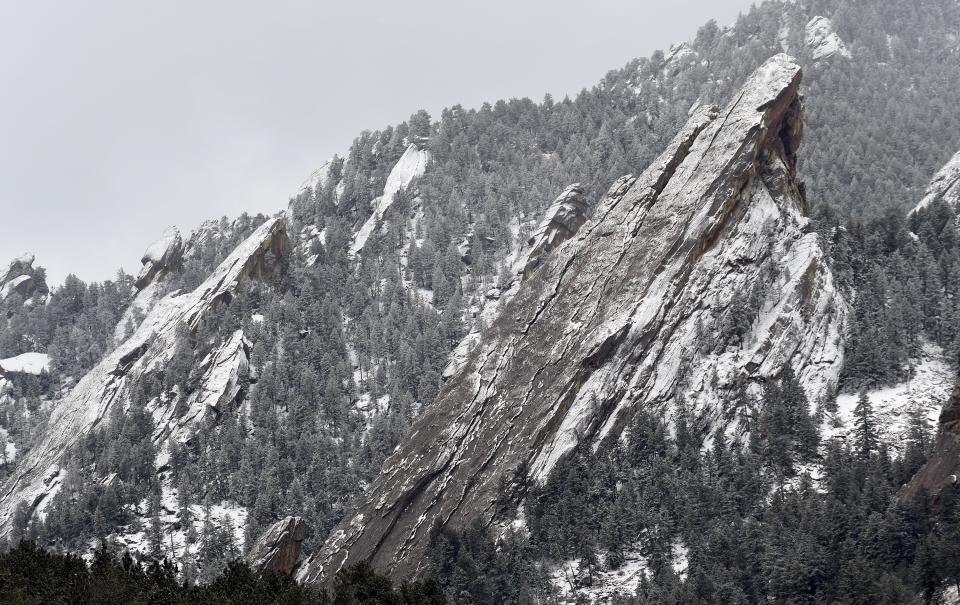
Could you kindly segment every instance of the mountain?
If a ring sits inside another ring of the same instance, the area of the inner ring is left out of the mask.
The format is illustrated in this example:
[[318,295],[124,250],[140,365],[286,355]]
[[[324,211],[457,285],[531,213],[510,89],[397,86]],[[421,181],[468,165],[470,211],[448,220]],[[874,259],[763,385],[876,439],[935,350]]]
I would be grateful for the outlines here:
[[[170,227],[142,254],[140,274],[88,285],[73,275],[53,289],[31,255],[13,261],[0,282],[0,480],[0,532],[10,543],[27,536],[55,549],[86,553],[101,539],[144,558],[171,556],[186,579],[208,581],[244,550],[254,565],[290,569],[302,550],[301,579],[323,580],[343,564],[368,559],[395,576],[435,574],[449,595],[469,594],[478,602],[523,601],[483,586],[522,586],[540,599],[611,598],[615,594],[687,594],[687,601],[842,600],[847,590],[880,598],[878,586],[920,594],[922,556],[945,549],[948,524],[904,525],[929,512],[899,512],[895,495],[935,450],[931,426],[954,386],[960,342],[960,252],[950,164],[934,175],[960,146],[960,120],[951,103],[960,92],[960,6],[953,0],[895,3],[860,0],[764,2],[726,28],[708,22],[690,40],[611,72],[572,99],[512,99],[469,109],[458,106],[359,136],[343,154],[321,165],[276,215],[208,221],[190,233]],[[942,592],[946,578],[922,580]],[[916,535],[908,545],[888,536]]]
[[430,530],[434,523],[460,528],[479,518],[486,526],[497,521],[495,504],[504,483],[518,467],[529,467],[533,480],[544,480],[559,459],[579,443],[618,437],[638,406],[672,419],[685,404],[714,430],[742,435],[749,431],[751,410],[740,408],[736,394],[790,370],[797,375],[811,401],[824,401],[836,386],[842,362],[846,304],[835,287],[815,234],[809,232],[803,186],[796,179],[796,154],[803,133],[799,65],[780,54],[760,66],[726,108],[700,107],[665,151],[642,175],[618,180],[578,235],[555,250],[507,303],[462,368],[384,464],[384,471],[300,576],[306,580],[323,580],[351,561],[364,560],[402,577],[421,571]]

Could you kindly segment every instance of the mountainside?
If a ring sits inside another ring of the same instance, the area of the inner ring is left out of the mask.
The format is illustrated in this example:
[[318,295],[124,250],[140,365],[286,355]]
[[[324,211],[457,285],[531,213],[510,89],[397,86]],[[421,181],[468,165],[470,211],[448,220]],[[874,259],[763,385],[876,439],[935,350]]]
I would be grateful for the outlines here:
[[[706,23],[693,39],[615,70],[573,99],[512,99],[469,109],[458,106],[359,136],[344,154],[321,165],[277,215],[208,221],[189,234],[171,227],[142,254],[140,274],[87,285],[74,276],[52,289],[31,254],[14,260],[0,278],[0,536],[10,542],[26,536],[61,550],[87,552],[101,539],[143,557],[171,556],[187,579],[210,580],[227,560],[246,551],[254,565],[292,570],[302,549],[299,578],[322,582],[343,565],[367,559],[397,578],[430,573],[446,578],[483,577],[481,554],[537,581],[538,596],[586,594],[597,600],[642,589],[641,576],[665,591],[717,577],[713,552],[733,552],[722,524],[770,561],[741,556],[726,581],[757,601],[793,594],[777,563],[791,551],[774,528],[780,522],[809,543],[802,565],[841,570],[808,584],[848,585],[862,559],[819,560],[810,552],[866,552],[862,531],[905,531],[891,499],[935,449],[930,426],[953,386],[960,349],[960,235],[957,231],[957,175],[960,119],[952,104],[960,93],[960,4],[956,0],[763,2],[728,28]],[[950,411],[944,414],[939,460],[912,485],[941,486],[953,473]],[[916,542],[890,556],[915,590]],[[791,525],[790,510],[824,516],[818,507],[844,509],[850,516]],[[829,529],[854,545],[808,533],[811,527]],[[499,550],[461,554],[490,538]],[[760,571],[771,589],[743,585]],[[697,594],[728,595],[700,584]]]

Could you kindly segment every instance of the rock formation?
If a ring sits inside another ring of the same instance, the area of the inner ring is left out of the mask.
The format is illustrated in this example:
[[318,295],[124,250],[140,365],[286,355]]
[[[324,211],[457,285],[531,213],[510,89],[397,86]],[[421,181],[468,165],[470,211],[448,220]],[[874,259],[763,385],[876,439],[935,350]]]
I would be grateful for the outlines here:
[[178,269],[181,262],[184,250],[184,244],[179,230],[174,226],[164,231],[161,237],[148,247],[141,259],[142,268],[136,280],[135,284],[138,290],[142,290],[157,277],[164,272]]
[[551,205],[537,229],[527,242],[530,248],[523,270],[524,279],[530,276],[535,269],[541,265],[549,253],[563,242],[573,237],[585,222],[588,203],[583,194],[583,190],[578,182],[565,189]]
[[815,16],[805,26],[805,42],[815,62],[828,59],[838,56],[848,59],[852,56],[845,43],[835,31],[831,20],[822,16]]
[[939,418],[937,441],[933,452],[911,481],[900,490],[898,498],[903,501],[908,501],[917,495],[921,489],[927,490],[935,498],[943,488],[957,482],[960,471],[960,384],[956,385]]
[[298,562],[303,542],[307,534],[307,526],[301,517],[289,516],[270,526],[258,539],[249,550],[245,558],[248,563],[255,573],[260,574],[268,570],[284,575],[291,575]]
[[936,201],[942,201],[956,209],[960,204],[960,151],[933,177],[927,189],[924,196],[913,210],[913,212],[928,206]]
[[[219,303],[229,303],[243,279],[262,277],[270,268],[264,263],[269,251],[275,259],[283,257],[289,246],[283,221],[272,218],[260,226],[227,257],[199,287],[188,293],[174,292],[158,300],[136,330],[84,376],[54,408],[42,440],[32,449],[0,491],[0,536],[8,535],[14,508],[24,501],[34,510],[44,507],[63,482],[65,471],[59,462],[68,448],[107,418],[112,407],[127,405],[132,385],[144,374],[162,370],[170,360],[183,330],[195,331],[205,314],[214,310]],[[185,438],[189,428],[209,409],[213,410],[236,397],[248,365],[247,352],[242,333],[238,331],[200,361],[201,379],[196,389],[182,403],[180,396],[170,400],[155,398],[146,405],[157,421],[154,438],[158,441],[168,437]]]
[[836,289],[815,234],[808,226],[803,186],[796,181],[796,151],[802,137],[801,71],[792,58],[778,54],[759,68],[725,109],[699,108],[661,156],[639,177],[618,180],[577,235],[560,244],[509,300],[466,361],[414,425],[355,508],[332,532],[324,545],[298,572],[300,580],[324,582],[345,564],[363,560],[400,577],[417,574],[425,561],[430,529],[436,522],[458,528],[475,520],[494,524],[499,485],[521,464],[529,464],[535,479],[543,480],[559,459],[579,442],[597,443],[606,436],[619,434],[635,409],[646,408],[673,419],[680,401],[717,431],[743,432],[738,388],[756,392],[761,384],[791,366],[813,403],[832,395],[842,361],[842,332],[848,307]]

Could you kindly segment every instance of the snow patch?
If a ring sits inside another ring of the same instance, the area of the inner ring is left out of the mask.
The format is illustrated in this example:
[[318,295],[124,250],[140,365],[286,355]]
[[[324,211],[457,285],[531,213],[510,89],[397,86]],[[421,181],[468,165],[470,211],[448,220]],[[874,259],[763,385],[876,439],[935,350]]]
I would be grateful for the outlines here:
[[10,373],[20,373],[36,375],[40,375],[45,371],[49,372],[50,360],[49,355],[44,353],[28,352],[9,358],[0,360],[0,370]]

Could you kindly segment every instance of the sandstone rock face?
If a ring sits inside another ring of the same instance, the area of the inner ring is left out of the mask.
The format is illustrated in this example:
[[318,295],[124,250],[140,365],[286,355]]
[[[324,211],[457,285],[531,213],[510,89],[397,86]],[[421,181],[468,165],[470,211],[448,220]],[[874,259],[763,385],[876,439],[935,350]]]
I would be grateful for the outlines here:
[[0,287],[0,300],[5,299],[13,293],[19,294],[25,298],[29,298],[35,290],[36,286],[35,280],[30,275],[20,275],[10,279]]
[[914,209],[913,212],[928,206],[936,201],[941,201],[956,208],[960,205],[960,152],[958,152],[932,179],[922,199]]
[[831,20],[822,16],[816,16],[807,23],[805,30],[805,42],[815,61],[825,60],[837,56],[850,59],[852,56],[845,43],[835,31]]
[[570,186],[562,192],[549,208],[544,218],[533,235],[528,242],[530,249],[523,270],[524,279],[530,276],[543,262],[549,253],[565,241],[573,237],[585,222],[588,203],[584,196],[582,187],[577,183]]
[[298,562],[303,542],[307,534],[307,526],[301,517],[288,516],[274,524],[261,535],[251,548],[246,556],[246,560],[255,573],[260,574],[268,570],[284,575],[291,575]]
[[160,274],[178,268],[182,260],[184,245],[180,232],[175,226],[164,231],[161,237],[148,247],[141,259],[142,268],[136,280],[135,284],[138,290],[142,290]]
[[35,256],[29,253],[26,253],[12,260],[9,264],[3,278],[0,280],[0,284],[4,284],[16,276],[29,272],[35,260]]
[[9,264],[0,281],[0,301],[4,300],[11,295],[15,293],[19,294],[25,298],[29,298],[33,294],[37,287],[36,280],[29,274],[32,270],[35,258],[32,254],[26,253],[12,260]]
[[[188,293],[175,292],[159,299],[136,330],[82,378],[64,398],[56,403],[43,438],[29,453],[0,491],[0,536],[8,535],[14,510],[18,503],[25,502],[35,511],[43,508],[62,483],[66,473],[59,463],[66,450],[108,417],[111,407],[128,405],[131,387],[139,376],[165,367],[172,358],[181,330],[195,331],[205,314],[216,311],[217,303],[229,302],[243,280],[262,276],[268,269],[264,264],[269,251],[276,258],[283,258],[289,246],[283,221],[271,219],[260,226],[227,257],[199,287]],[[197,387],[186,399],[186,406],[180,406],[180,397],[169,400],[156,398],[146,405],[157,421],[154,438],[158,442],[165,438],[186,439],[192,426],[209,410],[214,410],[236,397],[248,367],[247,348],[242,332],[238,331],[200,361],[199,371],[202,376]]]
[[[297,575],[303,581],[324,582],[346,564],[365,559],[382,571],[405,577],[420,572],[433,523],[461,527],[473,521],[494,524],[499,484],[525,462],[539,481],[579,442],[597,443],[607,435],[618,435],[635,410],[642,408],[673,418],[680,399],[711,427],[733,433],[744,431],[737,389],[755,390],[790,365],[814,403],[832,395],[843,359],[842,333],[849,308],[836,289],[815,234],[809,229],[803,187],[796,181],[796,151],[803,133],[799,67],[792,58],[778,54],[759,68],[725,109],[699,108],[661,156],[640,177],[620,179],[576,236],[560,244],[508,301],[463,365],[415,424],[356,506]],[[732,336],[728,328],[733,309],[752,291],[751,317]]]

